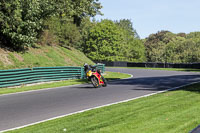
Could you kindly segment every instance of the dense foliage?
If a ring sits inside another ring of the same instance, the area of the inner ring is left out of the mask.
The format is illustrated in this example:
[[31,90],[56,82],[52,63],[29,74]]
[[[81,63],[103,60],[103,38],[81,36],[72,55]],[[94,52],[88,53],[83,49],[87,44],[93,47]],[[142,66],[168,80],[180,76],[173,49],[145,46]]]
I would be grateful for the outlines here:
[[187,34],[184,33],[174,34],[168,31],[162,31],[155,34],[151,34],[148,38],[145,39],[145,43],[146,51],[147,61],[152,62],[160,62],[179,63],[183,63],[200,62],[200,32],[194,32]]
[[187,34],[183,33],[175,34],[168,31],[161,31],[151,35],[145,39],[141,39],[134,28],[132,22],[128,19],[122,19],[117,21],[107,20],[98,21],[90,19],[98,14],[103,14],[99,11],[102,7],[98,0],[30,0],[32,1],[24,0],[1,0],[0,5],[0,47],[5,47],[17,50],[23,50],[28,47],[34,47],[38,44],[45,46],[46,45],[59,45],[71,49],[72,47],[83,51],[90,59],[100,61],[119,61],[142,62],[148,61],[149,62],[160,62],[181,63],[200,62],[200,32],[194,32]]
[[[89,30],[89,35],[86,41],[85,48],[84,46],[84,51],[88,57],[89,57],[93,60],[110,61],[133,61],[137,62],[141,61],[145,61],[145,54],[144,56],[145,51],[143,43],[139,39],[135,38],[136,33],[133,29],[130,20],[122,20],[118,22],[114,22],[110,20],[102,20],[101,22],[97,22],[93,28]],[[129,23],[124,23],[124,22],[128,22]]]
[[[44,26],[44,22],[50,17],[55,16],[60,17],[58,21],[65,23],[64,25],[67,30],[70,31],[69,27],[70,26],[66,27],[66,22],[69,19],[73,20],[73,24],[80,25],[82,19],[86,16],[94,16],[100,12],[101,6],[98,0],[33,0],[29,1],[25,0],[1,0],[0,5],[0,44],[15,49],[20,49],[25,47],[34,45],[38,39],[38,37],[45,27]],[[62,32],[66,33],[66,30]],[[64,35],[64,40],[66,37]]]
[[0,26],[1,42],[5,45],[6,45],[15,49],[33,45],[37,40],[38,33],[40,32],[42,28],[43,20],[49,16],[53,11],[52,3],[48,0],[42,0],[44,1],[38,0],[34,0],[30,1],[24,0],[2,0],[0,3]]
[[26,47],[30,47],[35,45],[36,43],[44,45],[60,45],[69,48],[73,47],[78,49],[84,52],[93,60],[120,61],[145,61],[144,46],[138,35],[136,31],[133,27],[131,21],[125,19],[117,21],[103,20],[99,22],[91,21],[91,17],[93,17],[98,14],[101,14],[100,10],[102,7],[98,0],[34,0],[30,1],[24,0],[3,0],[0,4],[0,35],[1,33],[0,41],[1,45],[15,49],[23,49]]
[[45,25],[46,29],[45,33],[48,33],[48,36],[53,36],[50,38],[44,38],[44,40],[48,40],[48,45],[52,45],[52,43],[62,45],[60,46],[68,47],[72,47],[77,48],[79,43],[81,39],[81,35],[79,31],[79,28],[74,24],[72,20],[68,20],[62,21],[57,17],[51,17],[51,18],[45,21]]

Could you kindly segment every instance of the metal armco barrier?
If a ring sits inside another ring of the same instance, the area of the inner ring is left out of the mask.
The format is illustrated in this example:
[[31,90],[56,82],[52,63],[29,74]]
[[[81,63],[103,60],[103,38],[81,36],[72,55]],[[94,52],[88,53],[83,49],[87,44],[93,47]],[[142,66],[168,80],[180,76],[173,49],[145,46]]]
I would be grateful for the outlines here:
[[[17,86],[26,84],[42,82],[55,81],[71,79],[83,79],[85,76],[84,68],[82,67],[35,67],[31,69],[30,68],[24,69],[6,70],[0,70],[0,88],[4,87]],[[97,69],[101,69],[103,73],[104,71],[105,73],[105,65],[103,64],[97,64]]]
[[106,65],[104,66],[119,67],[142,67],[157,68],[189,68],[200,69],[200,63],[162,63],[146,62],[141,63],[129,62],[118,61],[112,62],[102,61],[98,61],[96,62],[100,62],[104,64]]
[[96,65],[98,70],[99,68],[102,72],[103,74],[105,71],[105,64],[98,64]]

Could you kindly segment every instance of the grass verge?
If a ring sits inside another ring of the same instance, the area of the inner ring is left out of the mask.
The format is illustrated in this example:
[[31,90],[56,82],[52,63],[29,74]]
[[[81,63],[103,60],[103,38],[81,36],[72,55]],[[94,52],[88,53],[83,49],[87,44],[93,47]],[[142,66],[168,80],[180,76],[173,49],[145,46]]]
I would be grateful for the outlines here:
[[135,69],[145,69],[158,70],[174,71],[178,71],[191,72],[200,72],[200,69],[185,68],[155,68],[141,67],[107,67],[110,68],[122,68]]
[[47,67],[52,66],[50,67],[60,66],[64,66],[62,65],[69,66],[81,66],[85,63],[87,62],[89,64],[95,64],[81,52],[75,49],[70,49],[64,48],[60,46],[42,46],[38,45],[38,48],[29,48],[27,51],[23,52],[18,52],[8,51],[1,49],[0,50],[0,60],[0,68],[1,70],[14,69],[23,68],[42,67]]
[[[32,90],[36,90],[48,88],[52,88],[66,86],[80,84],[88,83],[88,81],[86,80],[77,79],[75,80],[68,80],[56,82],[50,83],[46,83],[37,85],[27,86],[23,86],[12,88],[0,88],[0,95],[5,94],[20,92],[28,91]],[[121,79],[130,77],[130,75],[122,73],[114,72],[106,72],[106,75],[104,77],[108,80]]]
[[92,110],[77,114],[45,122],[13,131],[9,131],[8,133],[57,133],[61,133],[65,132],[70,133],[123,133],[174,133],[187,133],[200,124],[200,117],[199,113],[200,107],[200,83],[181,88],[179,90],[171,91],[147,97],[131,101],[97,109]]

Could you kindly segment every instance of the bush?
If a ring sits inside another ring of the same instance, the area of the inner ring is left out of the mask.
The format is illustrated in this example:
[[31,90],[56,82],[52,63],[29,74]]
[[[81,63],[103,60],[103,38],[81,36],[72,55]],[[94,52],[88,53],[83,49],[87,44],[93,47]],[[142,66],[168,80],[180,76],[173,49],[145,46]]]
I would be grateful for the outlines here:
[[81,39],[81,35],[79,31],[79,28],[69,19],[61,21],[60,22],[60,18],[56,17],[52,17],[52,18],[46,21],[45,24],[46,27],[49,31],[51,33],[55,36],[55,40],[57,40],[59,44],[59,45],[70,48],[71,47],[77,48],[79,44]]
[[[3,42],[7,42],[4,45],[11,47],[15,49],[22,49],[26,47],[34,45],[34,44],[37,40],[38,33],[42,30],[43,19],[44,19],[51,14],[51,9],[49,4],[48,6],[48,0],[41,1],[39,0],[30,1],[24,0],[4,0],[0,2],[0,32],[3,37]],[[45,3],[45,9],[44,6],[43,6]]]

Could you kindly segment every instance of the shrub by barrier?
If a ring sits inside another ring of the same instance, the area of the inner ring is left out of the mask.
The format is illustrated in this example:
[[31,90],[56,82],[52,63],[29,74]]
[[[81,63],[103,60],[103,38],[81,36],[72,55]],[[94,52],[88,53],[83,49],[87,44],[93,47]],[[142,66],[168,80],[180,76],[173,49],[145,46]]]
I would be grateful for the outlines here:
[[[54,81],[64,80],[71,79],[84,79],[85,75],[84,68],[82,67],[69,67],[65,66],[67,67],[38,67],[23,69],[5,70],[0,70],[0,88],[5,87],[15,86],[33,83],[43,82]],[[105,70],[105,65],[103,64],[97,64],[97,69],[101,69],[103,73]]]

